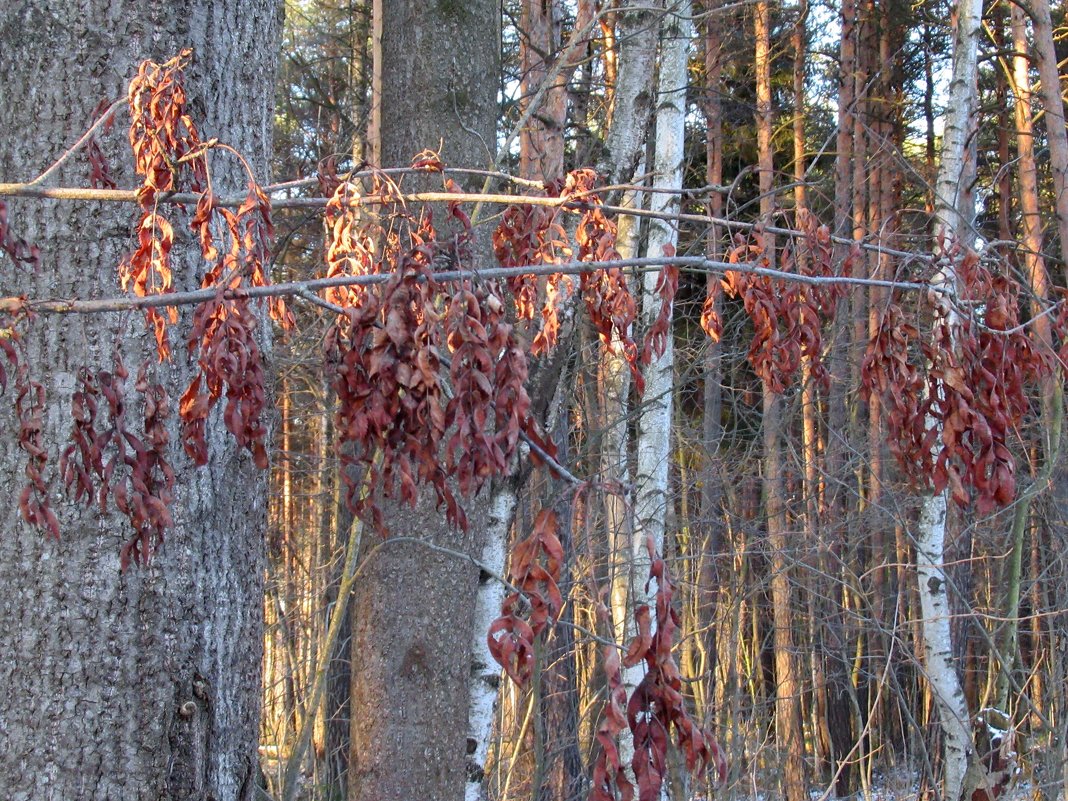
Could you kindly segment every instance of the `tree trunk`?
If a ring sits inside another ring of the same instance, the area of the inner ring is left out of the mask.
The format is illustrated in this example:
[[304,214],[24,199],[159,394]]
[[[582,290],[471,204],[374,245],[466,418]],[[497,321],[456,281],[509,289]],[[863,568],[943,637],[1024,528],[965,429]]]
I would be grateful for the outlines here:
[[[541,678],[540,731],[547,736],[545,752],[541,759],[543,763],[543,782],[534,789],[533,796],[536,801],[581,801],[586,776],[580,741],[581,729],[581,698],[578,685],[577,650],[579,646],[573,624],[576,620],[575,600],[572,595],[575,554],[573,524],[575,500],[567,493],[558,493],[554,507],[559,523],[558,534],[564,556],[559,587],[565,602],[560,618],[546,642],[545,666]],[[568,438],[570,433],[570,415],[559,413],[553,431],[553,438],[558,447],[558,458],[563,462],[569,462]],[[570,386],[566,381],[561,383],[561,388]]]
[[[373,543],[379,547],[370,557],[354,596],[352,746],[349,797],[352,801],[405,801],[412,799],[451,801],[464,795],[475,596],[478,586],[478,571],[468,560],[433,549],[444,548],[479,557],[489,515],[489,495],[465,503],[470,521],[470,533],[455,532],[436,508],[432,491],[423,488],[417,508],[387,507],[384,519],[391,534],[413,536],[425,542]],[[497,110],[500,6],[485,0],[428,4],[405,0],[379,2],[374,5],[374,157],[383,167],[406,166],[422,148],[441,148],[442,159],[450,166],[478,167],[493,159]],[[417,187],[417,182],[405,180],[405,187]]]
[[[697,710],[707,722],[716,714],[724,714],[726,704],[716,704],[714,699],[721,697],[726,681],[718,679],[720,642],[727,640],[719,612],[726,593],[721,585],[726,583],[725,544],[726,523],[723,516],[724,472],[720,448],[723,437],[722,413],[723,399],[723,346],[709,336],[703,355],[701,444],[704,451],[704,460],[700,468],[701,491],[697,549],[700,553],[695,585],[695,617],[705,632],[694,637],[696,650],[704,655],[703,669],[707,676],[703,696],[697,697]],[[718,187],[723,181],[723,105],[721,100],[723,63],[723,20],[711,14],[720,3],[706,0],[699,8],[702,20],[704,67],[704,84],[699,95],[706,128],[706,184]],[[713,221],[705,238],[705,254],[711,260],[721,260],[723,229]],[[712,298],[710,311],[719,319],[722,314],[722,294],[719,290],[720,276],[709,273],[705,283],[706,297]],[[708,213],[713,219],[722,217],[724,207],[723,194],[713,191],[708,198]]]
[[[562,176],[564,167],[565,133],[567,118],[568,84],[573,63],[554,71],[551,85],[544,88],[544,98],[541,105],[530,118],[530,124],[520,132],[520,176],[551,181]],[[554,59],[560,57],[563,11],[560,0],[524,0],[522,6],[521,35],[521,105],[525,113],[547,77],[548,69]],[[582,55],[582,48],[574,48],[574,56]],[[576,28],[581,28],[585,22],[581,19],[576,22]]]
[[[1053,340],[1049,318],[1041,313],[1049,295],[1049,280],[1043,256],[1043,239],[1034,145],[1030,76],[1028,70],[1028,44],[1025,12],[1015,4],[1009,8],[1013,46],[1012,64],[1009,83],[1013,94],[1018,163],[1019,199],[1024,268],[1033,299],[1033,328],[1036,341],[1045,352],[1052,352]],[[1031,492],[1018,499],[1012,529],[1012,548],[1002,584],[1005,595],[1002,610],[1004,619],[998,640],[998,657],[1000,664],[995,685],[994,704],[1002,712],[1008,709],[1008,697],[1018,644],[1019,612],[1024,542],[1028,524]],[[1060,421],[1054,421],[1054,379],[1048,379],[1042,385],[1042,409],[1043,431],[1059,431]],[[1056,459],[1060,437],[1052,438],[1045,445],[1044,460]]]
[[1045,0],[1033,0],[1032,11],[1034,42],[1040,80],[1039,93],[1045,112],[1045,120],[1053,181],[1056,219],[1063,263],[1062,268],[1068,268],[1068,230],[1068,134],[1066,130],[1064,105],[1049,2]]
[[626,182],[634,175],[635,166],[642,155],[649,121],[653,110],[653,94],[659,23],[665,0],[623,0],[617,13],[617,28],[615,38],[619,45],[617,82],[613,89],[612,120],[606,139],[606,161],[597,167],[610,185]]
[[[945,491],[923,497],[916,533],[917,574],[927,675],[938,711],[943,736],[944,778],[943,798],[947,801],[958,801],[961,797],[965,775],[973,753],[970,720],[953,653],[950,624],[951,614],[945,565],[945,534],[947,515],[947,496]],[[977,103],[976,64],[982,5],[978,0],[964,0],[958,6],[958,18],[954,37],[953,62],[940,166],[935,188],[935,201],[937,218],[936,241],[948,249],[954,240],[969,242],[974,209],[970,199],[967,150],[974,128],[974,115]],[[956,278],[949,258],[933,281],[952,288]],[[952,317],[952,311],[946,305],[939,313]]]
[[[775,668],[775,722],[776,738],[784,760],[781,787],[786,801],[802,801],[806,794],[800,716],[799,687],[792,628],[790,574],[786,547],[787,521],[782,462],[783,398],[765,381],[763,388],[763,463],[765,512],[769,547],[771,554],[771,573],[773,645]],[[756,126],[761,219],[769,223],[775,206],[772,137],[773,120],[770,43],[771,9],[767,0],[758,0],[755,9]],[[776,265],[774,236],[764,234],[765,254],[771,267]]]
[[[669,505],[668,493],[674,364],[673,336],[670,311],[662,356],[653,355],[644,370],[645,390],[637,431],[634,523],[625,572],[628,589],[626,615],[628,640],[637,634],[636,611],[643,605],[655,610],[656,581],[650,580],[651,552],[663,554],[666,518]],[[688,48],[691,40],[690,3],[683,0],[663,19],[660,29],[661,52],[657,98],[653,188],[668,191],[653,194],[649,203],[654,212],[678,213],[683,179]],[[660,272],[648,272],[643,276],[642,313],[644,330],[648,331],[661,312],[662,301],[657,290]],[[677,246],[678,230],[666,221],[654,218],[649,225],[647,254],[658,256]],[[644,661],[623,669],[623,681],[629,695],[642,681],[646,668]],[[621,758],[628,761],[633,757],[633,739],[624,731],[620,749]]]
[[[6,689],[0,701],[0,782],[11,799],[250,799],[256,779],[262,637],[262,587],[265,473],[255,470],[246,452],[237,450],[215,414],[208,423],[209,465],[198,470],[171,446],[177,487],[173,527],[149,566],[120,570],[120,546],[131,535],[112,507],[106,514],[68,502],[54,479],[52,495],[62,534],[57,541],[28,526],[10,508],[3,524],[4,555],[0,559],[0,673]],[[142,58],[165,60],[192,45],[195,61],[187,73],[190,108],[205,139],[217,136],[245,154],[262,183],[266,178],[279,16],[275,2],[191,1],[162,5],[85,0],[60,4],[29,1],[10,7],[0,26],[0,174],[11,180],[31,180],[71,145],[91,122],[98,101],[122,97]],[[84,205],[51,201],[13,201],[8,216],[20,235],[42,246],[43,260],[37,274],[5,269],[6,293],[82,297],[117,294],[115,267],[134,246],[130,233],[137,210],[116,204]],[[47,391],[43,445],[50,455],[50,476],[70,430],[70,403],[78,369],[113,370],[112,348],[121,347],[133,375],[144,359],[176,404],[190,370],[176,363],[157,365],[139,315],[111,315],[30,326],[24,342],[32,374]],[[15,492],[23,483],[24,455],[15,450],[17,427],[5,407],[0,432],[0,458],[5,484]],[[176,289],[196,288],[201,268],[179,235],[173,252]],[[243,191],[246,179],[223,157],[212,157],[212,175],[217,195]],[[84,185],[88,172],[79,154],[58,172],[63,185]],[[116,132],[100,141],[108,153],[125,152],[125,115],[119,112]],[[125,188],[135,184],[128,154],[111,159],[114,178]],[[129,415],[141,414],[141,400],[134,400],[130,378]]]

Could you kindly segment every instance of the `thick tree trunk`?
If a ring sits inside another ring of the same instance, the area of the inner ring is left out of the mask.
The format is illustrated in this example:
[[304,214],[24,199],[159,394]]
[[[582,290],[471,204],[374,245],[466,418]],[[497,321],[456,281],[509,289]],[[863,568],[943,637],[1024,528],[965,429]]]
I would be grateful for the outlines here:
[[[442,547],[479,557],[489,515],[488,494],[466,504],[471,529],[468,535],[452,530],[434,504],[433,491],[423,489],[417,508],[387,508],[385,520],[391,534],[415,537],[426,543],[383,543],[370,559],[354,594],[352,746],[349,798],[353,801],[405,801],[412,799],[451,801],[464,796],[475,597],[479,572],[468,560],[433,549]],[[442,159],[450,166],[482,166],[494,156],[499,46],[499,5],[485,0],[428,4],[408,0],[378,1],[374,8],[374,157],[384,167],[406,166],[422,148],[441,148]]]
[[[218,416],[208,425],[209,466],[196,470],[177,448],[170,453],[177,475],[173,527],[149,566],[120,571],[120,546],[131,534],[118,515],[72,505],[53,480],[53,497],[62,535],[57,541],[24,524],[10,500],[2,527],[0,626],[0,783],[10,799],[217,799],[251,799],[256,776],[262,636],[262,538],[265,521],[264,474],[225,436]],[[216,136],[242,151],[265,182],[279,16],[273,0],[176,2],[168,5],[84,0],[65,3],[28,2],[9,7],[0,24],[0,173],[7,180],[31,180],[79,138],[99,100],[121,98],[141,59],[163,60],[192,45],[195,59],[187,75],[191,109],[205,139]],[[5,294],[87,297],[117,293],[116,265],[133,247],[134,207],[46,201],[13,201],[8,218],[20,235],[41,245],[44,260],[36,275],[3,267]],[[173,412],[189,370],[167,363],[157,366],[139,315],[78,318],[29,326],[25,344],[32,374],[47,390],[43,444],[53,461],[68,441],[71,395],[79,369],[112,370],[112,350],[118,342],[134,375],[144,358],[168,390]],[[9,393],[0,412],[0,470],[11,499],[22,488],[24,455],[16,449]],[[196,288],[200,269],[179,236],[174,255],[176,289]],[[221,157],[213,157],[212,172],[217,194],[242,191],[246,180]],[[61,168],[58,181],[82,186],[88,178],[83,155]],[[126,154],[110,159],[116,180],[125,188],[136,184]],[[125,114],[119,113],[116,132],[103,141],[110,153],[125,151]],[[140,401],[129,400],[129,415],[140,414]]]

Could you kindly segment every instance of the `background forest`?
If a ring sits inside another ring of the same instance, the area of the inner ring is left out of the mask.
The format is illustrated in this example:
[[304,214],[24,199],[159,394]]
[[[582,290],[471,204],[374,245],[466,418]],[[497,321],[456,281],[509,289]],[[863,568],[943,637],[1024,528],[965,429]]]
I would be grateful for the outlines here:
[[[866,349],[880,331],[896,283],[931,279],[935,209],[957,7],[948,3],[756,3],[697,4],[688,20],[686,73],[661,77],[656,103],[682,103],[685,125],[677,225],[678,253],[724,260],[739,244],[777,237],[801,273],[806,249],[789,252],[789,237],[823,222],[836,233],[832,271],[889,282],[845,287],[822,328],[825,381],[805,348],[794,355],[796,373],[772,403],[754,356],[754,318],[739,291],[716,300],[723,333],[716,342],[701,329],[707,279],[684,270],[673,306],[669,452],[662,548],[676,578],[681,635],[675,645],[686,703],[724,751],[726,780],[686,784],[679,755],[672,755],[672,797],[803,797],[814,787],[825,797],[869,792],[888,798],[937,794],[943,770],[941,712],[931,693],[917,587],[917,529],[923,492],[886,442],[897,398],[916,387],[891,386],[886,397],[863,392]],[[500,799],[584,798],[605,699],[596,593],[611,583],[640,511],[633,496],[606,492],[613,482],[632,487],[644,444],[637,420],[648,411],[611,355],[600,352],[595,331],[580,321],[574,326],[564,381],[553,397],[553,431],[572,471],[603,488],[567,500],[556,485],[529,481],[520,489],[512,538],[523,539],[546,502],[567,508],[562,620],[539,647],[530,684],[502,683],[485,765],[486,793]],[[1040,798],[1064,793],[1064,485],[1057,432],[1035,384],[1004,440],[1016,459],[1016,501],[949,506],[944,555],[955,669],[967,707],[967,727],[995,783],[1016,770]],[[348,525],[338,494],[330,383],[305,355],[319,346],[323,329],[309,318],[279,348],[279,456],[273,469],[263,747],[283,761],[306,717],[316,715],[315,754],[305,765],[313,795],[329,799],[345,785],[360,679],[347,620],[331,653],[329,686],[320,709],[308,711],[305,699],[325,656],[324,634]],[[610,165],[617,88],[631,59],[653,69],[648,31],[688,12],[675,4],[628,24],[623,5],[532,1],[504,4],[501,76],[485,76],[501,87],[496,166],[513,175],[547,181],[574,167]],[[1043,314],[1051,291],[1031,279],[1038,269],[1065,283],[1045,110],[1038,98],[1034,6],[994,2],[984,7],[974,76],[977,92],[959,188],[975,211],[967,237],[993,273],[1018,280],[1021,319]],[[276,174],[312,175],[324,157],[346,166],[367,157],[372,104],[369,6],[290,3],[278,99]],[[660,208],[655,165],[662,135],[645,131],[637,168],[607,170],[622,205]],[[293,225],[277,265],[289,278],[321,258],[318,223]],[[649,216],[619,223],[629,254],[653,254]],[[930,325],[919,298],[902,293],[896,325]]]
[[0,538],[0,782],[11,798],[564,801],[820,798],[1068,799],[1068,459],[1062,449],[1068,326],[1068,138],[1062,93],[1063,11],[1045,1],[725,0],[286,1],[262,0],[183,0],[167,10],[125,0],[23,1],[0,22],[0,181],[0,415],[0,466],[12,498]]
[[[930,280],[938,178],[958,7],[948,3],[863,2],[779,4],[757,2],[695,5],[684,74],[661,76],[656,106],[685,98],[677,252],[724,259],[744,235],[786,239],[819,221],[833,229],[834,271],[890,283],[846,286],[823,327],[822,355],[801,348],[787,386],[776,392],[754,364],[754,317],[738,291],[717,299],[722,339],[711,341],[701,326],[707,287],[703,274],[682,272],[674,309],[670,404],[662,420],[672,431],[663,515],[663,552],[676,577],[681,636],[675,646],[687,704],[724,750],[725,780],[687,786],[676,754],[671,796],[804,798],[811,787],[827,794],[935,795],[943,772],[941,709],[932,697],[916,574],[922,494],[887,435],[897,399],[916,390],[901,383],[884,396],[862,391],[868,342],[876,341],[898,282]],[[996,784],[1018,767],[1039,798],[1065,795],[1065,481],[1059,444],[1061,405],[1042,406],[1037,382],[1003,440],[1016,459],[1018,498],[1007,505],[974,498],[948,508],[943,560],[956,669],[976,746]],[[324,335],[313,320],[303,320],[300,334],[279,346],[280,456],[272,473],[264,748],[284,759],[303,721],[318,716],[309,782],[326,799],[345,785],[349,729],[361,726],[346,623],[326,662],[325,628],[348,527],[338,505],[329,383],[304,356]],[[567,504],[563,620],[538,648],[530,686],[502,685],[485,766],[488,796],[502,799],[583,797],[605,699],[596,610],[600,588],[611,583],[641,509],[609,491],[561,501],[559,488],[534,482],[521,487],[512,537],[523,538],[544,503]],[[1038,36],[1050,36],[1033,4],[991,3],[977,33],[976,104],[955,184],[976,212],[965,236],[994,274],[1019,282],[1022,318],[1045,314],[1050,280],[1065,282],[1047,111],[1036,99]],[[569,169],[604,164],[627,59],[655,61],[639,31],[609,5],[534,1],[504,5],[501,76],[486,76],[501,87],[498,168],[523,177],[553,179]],[[288,7],[276,147],[279,175],[312,174],[319,159],[360,162],[373,112],[367,6],[294,2]],[[600,354],[595,333],[579,323],[556,405],[553,432],[573,471],[608,486],[640,472],[642,403],[611,356]],[[633,173],[617,172],[631,205],[658,208],[660,196],[637,190],[655,185],[659,127]],[[288,277],[319,258],[317,231],[295,221],[278,263]],[[648,218],[622,220],[631,254],[652,253]],[[901,294],[902,325],[929,326],[920,298]],[[331,679],[321,709],[307,709],[308,688],[326,663]],[[670,2],[669,14],[646,14],[638,25],[667,27],[682,10]],[[831,376],[820,380],[820,356]]]

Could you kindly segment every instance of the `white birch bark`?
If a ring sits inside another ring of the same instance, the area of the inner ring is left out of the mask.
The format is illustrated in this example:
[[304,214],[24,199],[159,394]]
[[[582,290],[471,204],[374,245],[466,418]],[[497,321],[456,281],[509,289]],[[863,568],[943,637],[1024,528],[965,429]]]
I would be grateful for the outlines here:
[[[663,551],[668,494],[673,376],[673,340],[669,333],[664,354],[654,357],[644,371],[645,389],[638,433],[635,511],[630,551],[630,587],[628,615],[628,635],[634,636],[634,613],[641,605],[655,605],[656,581],[647,581],[651,562],[647,542],[658,552]],[[657,99],[653,189],[681,190],[683,173],[688,49],[692,38],[690,1],[682,0],[664,18],[661,28],[661,55]],[[662,256],[665,246],[677,246],[678,230],[668,219],[654,219],[650,222],[647,249],[648,256]],[[661,311],[661,300],[656,290],[660,273],[650,272],[643,276],[642,309],[644,329],[648,329]],[[653,192],[650,202],[651,210],[673,214],[679,212],[680,194]],[[623,670],[623,682],[630,694],[644,676],[644,663]],[[633,741],[625,737],[621,743],[621,755],[628,763],[633,754]]]
[[[947,801],[959,801],[973,746],[968,711],[953,655],[950,625],[950,612],[944,561],[947,496],[945,491],[923,498],[916,537],[917,571],[927,675],[938,710],[942,729],[945,767],[943,798]],[[974,116],[977,100],[977,49],[982,7],[979,0],[962,0],[958,5],[958,22],[954,41],[953,64],[945,124],[941,162],[936,183],[937,234],[948,246],[953,239],[969,241],[974,210],[967,187],[967,146],[974,132]],[[956,282],[954,266],[947,257],[933,283],[952,291]],[[952,311],[948,302],[940,302],[938,312],[953,327]]]
[[[663,1],[625,0],[618,9],[619,72],[613,95],[612,122],[606,138],[607,163],[599,165],[599,170],[611,185],[640,176],[644,171],[643,151],[646,132],[651,113],[658,41],[657,14],[662,13]],[[602,480],[627,486],[627,420],[630,372],[618,343],[613,342],[602,358],[600,381],[605,432],[601,463]],[[613,557],[611,601],[616,639],[622,643],[626,636],[627,589],[630,585],[628,552],[630,527],[626,499],[610,494],[604,502]],[[624,259],[638,255],[639,228],[637,216],[621,215],[618,222],[616,249]],[[628,192],[623,195],[622,206],[641,208],[641,194]]]
[[619,4],[616,40],[620,42],[619,66],[617,82],[613,96],[612,122],[606,138],[608,162],[597,166],[610,185],[629,179],[643,151],[647,125],[652,111],[653,79],[656,64],[657,32],[658,15],[662,13],[664,0],[624,0]]
[[479,801],[484,798],[483,780],[494,716],[499,696],[501,669],[489,651],[487,633],[492,623],[499,615],[507,588],[498,578],[504,574],[509,530],[513,519],[517,498],[513,483],[508,479],[493,487],[486,537],[481,556],[482,569],[476,599],[473,628],[468,727],[468,767],[465,788],[465,801]]
[[[657,38],[654,13],[662,1],[627,0],[619,9],[619,27],[626,35],[615,98],[615,118],[607,137],[609,162],[599,167],[611,184],[630,178],[633,164],[639,158],[650,113],[653,69],[655,65]],[[468,728],[468,768],[465,801],[477,801],[483,797],[483,778],[501,673],[488,651],[486,632],[499,612],[505,589],[499,582],[492,579],[481,582],[476,603]],[[514,489],[507,489],[497,488],[491,503],[491,520],[482,556],[482,564],[501,575],[504,571],[508,532],[516,501]],[[606,459],[603,466],[623,482],[618,470],[626,468],[626,418],[624,412],[629,386],[629,369],[620,356],[609,370],[620,381],[618,426],[609,429],[608,439],[615,435],[616,444],[606,449],[619,457]],[[628,230],[621,221],[619,250],[625,250],[624,240],[636,242],[636,224]]]
[[[602,352],[599,382],[600,404],[604,429],[600,462],[602,480],[609,486],[627,487],[631,485],[628,460],[628,426],[631,374],[619,337],[613,337],[613,343]],[[608,492],[604,500],[607,529],[612,556],[611,573],[611,605],[615,640],[625,645],[628,634],[627,624],[631,570],[631,547],[632,527],[630,499],[621,493]],[[616,250],[625,259],[640,255],[640,219],[632,215],[621,215],[618,220]],[[627,190],[620,204],[625,208],[643,209],[644,194]],[[644,174],[645,162],[641,159],[634,175]]]

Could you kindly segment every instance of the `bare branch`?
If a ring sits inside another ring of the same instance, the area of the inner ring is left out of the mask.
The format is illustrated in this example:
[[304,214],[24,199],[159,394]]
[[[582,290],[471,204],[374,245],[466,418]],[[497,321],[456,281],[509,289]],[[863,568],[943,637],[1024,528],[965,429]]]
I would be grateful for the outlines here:
[[[0,298],[0,308],[21,309],[38,313],[61,314],[110,312],[198,304],[221,296],[227,298],[245,297],[258,298],[289,296],[307,297],[306,293],[344,286],[366,286],[388,282],[393,273],[367,275],[348,275],[227,290],[212,288],[139,297],[121,296],[89,300],[67,299],[35,299]],[[759,266],[755,263],[731,263],[707,259],[703,257],[659,256],[606,261],[576,261],[505,268],[501,267],[477,270],[479,279],[496,279],[524,275],[583,274],[603,269],[628,268],[641,272],[659,269],[668,263],[690,272],[719,274],[729,271],[749,273],[811,285],[851,284],[911,291],[948,291],[923,282],[881,280],[842,276],[807,276]],[[434,273],[435,281],[450,281],[476,277],[472,270],[453,270]]]

